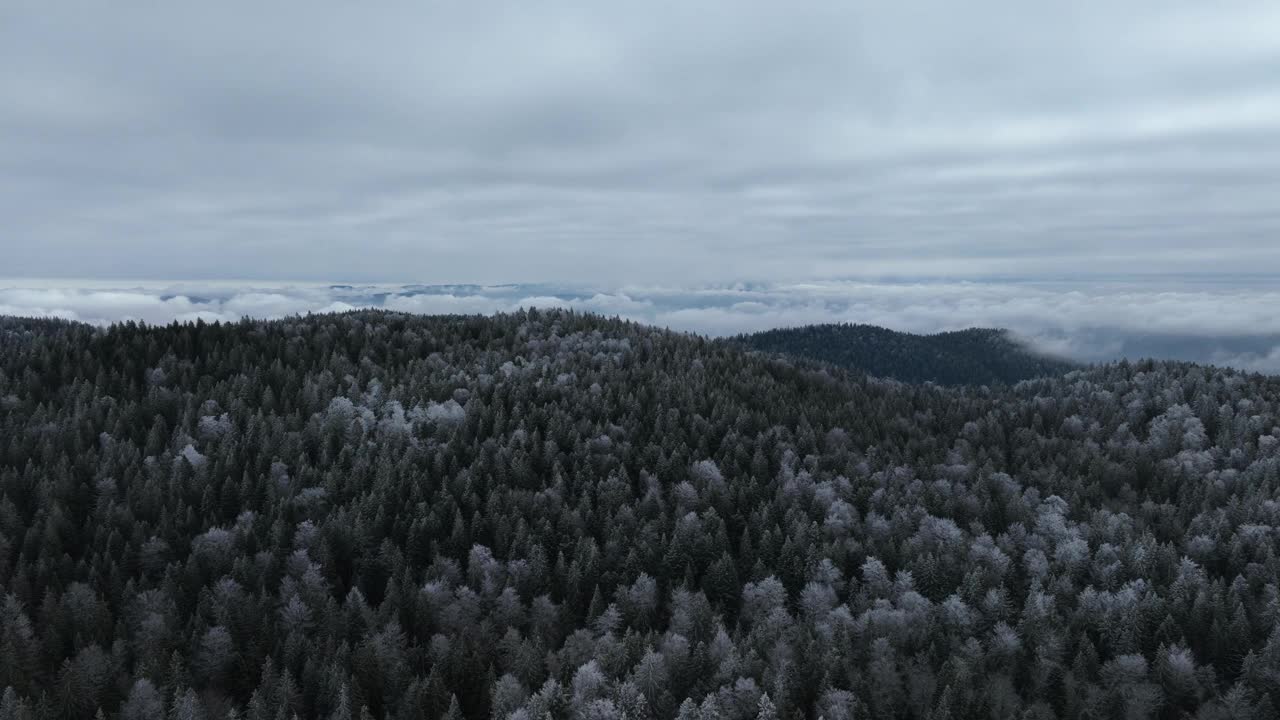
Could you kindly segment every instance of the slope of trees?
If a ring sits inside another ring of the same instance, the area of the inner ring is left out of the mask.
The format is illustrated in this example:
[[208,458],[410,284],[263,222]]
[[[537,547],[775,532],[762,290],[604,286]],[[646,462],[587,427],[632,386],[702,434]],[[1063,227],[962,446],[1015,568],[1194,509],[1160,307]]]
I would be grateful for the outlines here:
[[949,388],[887,382],[804,361],[784,361],[699,338],[571,312],[527,312],[495,317],[427,317],[367,312],[263,322],[98,328],[53,321],[0,320],[0,720],[15,718],[497,718],[1274,718],[1280,705],[1280,380],[1182,364],[1115,364],[1007,386]]
[[993,329],[971,329],[927,335],[910,334],[870,325],[825,324],[772,330],[737,337],[732,340],[755,350],[815,359],[872,375],[910,382],[934,382],[947,385],[1013,383],[1038,377],[1064,374],[1081,367],[1069,361],[1037,353],[1009,335],[1008,331]]

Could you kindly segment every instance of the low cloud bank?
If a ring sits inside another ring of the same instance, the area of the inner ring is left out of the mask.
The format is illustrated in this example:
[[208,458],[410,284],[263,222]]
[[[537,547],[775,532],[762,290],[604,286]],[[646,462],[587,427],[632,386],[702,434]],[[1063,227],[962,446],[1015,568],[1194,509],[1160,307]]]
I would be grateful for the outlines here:
[[543,285],[474,286],[352,285],[114,284],[63,284],[14,281],[0,285],[0,314],[56,317],[102,325],[132,319],[155,324],[202,319],[208,322],[375,308],[417,313],[489,314],[531,307],[561,307],[612,315],[679,330],[721,336],[779,327],[831,322],[868,323],[921,334],[973,327],[1006,327],[1043,351],[1084,361],[1153,357],[1209,362],[1254,371],[1280,373],[1280,292],[1258,287],[1124,283],[1079,285],[1003,282],[891,282],[827,281],[792,284],[747,284],[694,288],[652,287],[595,288]]

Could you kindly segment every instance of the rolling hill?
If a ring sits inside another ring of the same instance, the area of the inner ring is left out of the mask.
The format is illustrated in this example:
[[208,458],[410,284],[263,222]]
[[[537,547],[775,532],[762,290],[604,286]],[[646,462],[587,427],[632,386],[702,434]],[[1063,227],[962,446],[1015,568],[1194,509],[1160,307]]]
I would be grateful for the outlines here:
[[0,320],[0,718],[171,718],[614,719],[1275,717],[1280,698],[1280,552],[1280,379],[1182,363],[1115,363],[1019,383],[980,387],[884,382],[827,364],[748,351],[737,345],[569,311],[529,311],[489,317],[357,312],[227,324],[112,325]]
[[871,325],[823,324],[761,332],[737,337],[732,340],[755,350],[813,359],[872,375],[916,383],[929,381],[946,385],[1009,384],[1032,378],[1062,374],[1080,368],[1078,364],[1038,353],[1002,329],[972,329],[928,335],[909,334]]

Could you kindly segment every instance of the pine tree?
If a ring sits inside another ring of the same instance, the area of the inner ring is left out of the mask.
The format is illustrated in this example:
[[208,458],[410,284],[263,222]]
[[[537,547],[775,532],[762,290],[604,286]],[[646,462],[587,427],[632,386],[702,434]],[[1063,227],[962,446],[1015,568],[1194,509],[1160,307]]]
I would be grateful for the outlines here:
[[451,695],[449,706],[445,713],[441,716],[441,720],[463,720],[463,715],[456,695]]
[[779,716],[778,712],[768,693],[766,692],[760,696],[757,706],[756,720],[778,720]]

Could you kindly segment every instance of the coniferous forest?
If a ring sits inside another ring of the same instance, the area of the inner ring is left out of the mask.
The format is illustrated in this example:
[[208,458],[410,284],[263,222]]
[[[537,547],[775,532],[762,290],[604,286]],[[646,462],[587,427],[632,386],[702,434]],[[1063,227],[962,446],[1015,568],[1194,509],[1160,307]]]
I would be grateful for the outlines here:
[[568,311],[529,311],[487,318],[366,312],[227,324],[116,325],[106,329],[53,320],[0,319],[0,720],[113,717],[137,720],[444,718],[584,719],[963,718],[1277,718],[1280,703],[1280,379],[1188,364],[1125,361],[1012,384],[937,386],[886,381],[831,365],[748,352],[736,345]]
[[823,324],[792,328],[782,328],[736,337],[735,341],[756,350],[806,357],[874,375],[910,382],[935,382],[946,385],[1008,383],[1049,375],[1064,374],[1079,367],[1066,360],[1037,353],[1003,330],[979,328],[925,335],[906,333],[870,325]]

